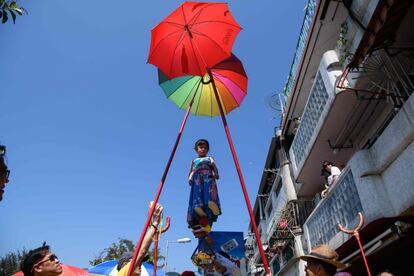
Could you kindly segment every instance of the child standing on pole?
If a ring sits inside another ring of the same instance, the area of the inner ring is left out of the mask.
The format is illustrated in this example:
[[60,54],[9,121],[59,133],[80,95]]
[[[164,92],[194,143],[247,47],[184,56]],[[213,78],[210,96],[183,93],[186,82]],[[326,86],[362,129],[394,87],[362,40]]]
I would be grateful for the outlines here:
[[219,179],[218,169],[212,156],[207,156],[209,149],[209,142],[204,139],[200,139],[195,144],[195,150],[197,153],[198,157],[193,160],[192,159],[188,181],[191,187],[187,219],[188,224],[196,237],[200,237],[204,236],[210,232],[213,222],[217,221],[217,217],[221,215],[221,211],[217,188],[216,180]]

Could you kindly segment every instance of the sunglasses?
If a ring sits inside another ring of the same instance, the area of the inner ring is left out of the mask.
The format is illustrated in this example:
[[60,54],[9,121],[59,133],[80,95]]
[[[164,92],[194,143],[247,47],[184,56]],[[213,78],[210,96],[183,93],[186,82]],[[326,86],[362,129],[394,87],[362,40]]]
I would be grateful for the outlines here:
[[48,261],[53,262],[57,260],[58,260],[58,258],[55,254],[51,254],[47,259],[40,261],[34,264],[31,270],[32,273],[35,267],[40,265]]

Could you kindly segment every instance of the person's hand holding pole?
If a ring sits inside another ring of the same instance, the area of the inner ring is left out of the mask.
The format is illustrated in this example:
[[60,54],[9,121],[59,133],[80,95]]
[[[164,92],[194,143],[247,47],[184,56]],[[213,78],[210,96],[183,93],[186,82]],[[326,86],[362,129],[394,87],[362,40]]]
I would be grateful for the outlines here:
[[[163,206],[159,204],[157,204],[154,210],[152,217],[152,221],[150,226],[144,238],[142,245],[138,254],[137,259],[134,265],[133,272],[132,270],[131,276],[140,276],[141,274],[141,267],[142,261],[147,253],[149,248],[151,245],[154,236],[158,230],[158,226],[159,226],[163,210]],[[153,203],[151,201],[150,205],[150,209]]]

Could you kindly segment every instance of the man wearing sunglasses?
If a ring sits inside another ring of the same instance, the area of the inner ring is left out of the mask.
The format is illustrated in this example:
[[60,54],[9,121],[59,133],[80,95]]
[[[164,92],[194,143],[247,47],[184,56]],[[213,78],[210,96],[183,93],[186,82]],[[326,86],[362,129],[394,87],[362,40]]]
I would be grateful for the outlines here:
[[21,263],[21,270],[25,276],[57,276],[63,274],[63,269],[61,264],[56,255],[50,252],[49,246],[44,243],[41,247],[35,249],[28,252]]

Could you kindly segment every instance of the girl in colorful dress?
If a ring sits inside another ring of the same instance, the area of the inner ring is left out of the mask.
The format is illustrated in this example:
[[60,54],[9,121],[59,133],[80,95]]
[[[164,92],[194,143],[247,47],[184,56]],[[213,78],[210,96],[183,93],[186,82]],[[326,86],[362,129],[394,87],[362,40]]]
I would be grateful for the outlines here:
[[199,156],[193,160],[192,159],[188,181],[191,188],[187,220],[189,227],[193,229],[194,233],[197,237],[197,233],[207,234],[211,231],[211,227],[221,213],[216,181],[219,177],[218,170],[213,158],[211,156],[207,156],[209,149],[209,145],[208,141],[204,139],[200,139],[195,144],[195,150]]

